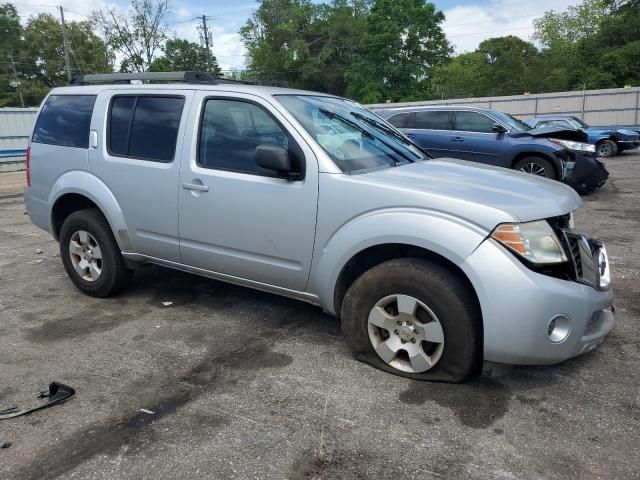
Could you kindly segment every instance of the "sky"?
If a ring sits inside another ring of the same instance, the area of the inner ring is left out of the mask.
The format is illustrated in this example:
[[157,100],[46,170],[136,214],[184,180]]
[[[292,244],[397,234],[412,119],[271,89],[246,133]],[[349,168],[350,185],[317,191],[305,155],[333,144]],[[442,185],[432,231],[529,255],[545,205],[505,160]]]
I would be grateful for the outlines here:
[[[435,0],[436,7],[444,12],[446,19],[443,28],[457,53],[474,50],[482,40],[495,36],[516,35],[528,41],[533,32],[532,21],[549,10],[564,11],[568,6],[581,3],[581,0],[538,0],[534,1],[514,0]],[[249,0],[169,0],[171,14],[169,22],[170,35],[194,41],[199,41],[196,16],[206,15],[213,34],[213,51],[222,69],[241,69],[244,64],[245,52],[238,31],[256,8],[258,2]],[[29,16],[43,12],[58,15],[57,5],[62,4],[66,11],[65,20],[83,20],[93,10],[109,6],[125,10],[130,3],[130,0],[61,0],[6,0],[16,5],[19,14],[24,22]]]

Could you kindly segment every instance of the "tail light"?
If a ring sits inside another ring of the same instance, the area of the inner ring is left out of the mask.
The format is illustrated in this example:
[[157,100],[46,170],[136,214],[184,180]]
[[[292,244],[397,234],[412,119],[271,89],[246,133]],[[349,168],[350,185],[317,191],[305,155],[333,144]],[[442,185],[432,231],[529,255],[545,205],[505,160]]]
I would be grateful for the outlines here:
[[27,186],[29,187],[31,186],[30,175],[30,147],[28,147],[26,151],[26,178]]

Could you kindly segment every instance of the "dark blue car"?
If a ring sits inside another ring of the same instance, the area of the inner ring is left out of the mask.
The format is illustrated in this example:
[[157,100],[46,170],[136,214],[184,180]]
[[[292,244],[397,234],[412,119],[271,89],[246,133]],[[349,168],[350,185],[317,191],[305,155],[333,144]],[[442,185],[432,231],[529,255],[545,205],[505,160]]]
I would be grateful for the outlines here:
[[479,162],[518,170],[566,182],[583,194],[592,192],[595,188],[602,185],[609,175],[603,164],[596,160],[594,146],[586,143],[586,134],[573,128],[559,127],[533,128],[508,114],[484,108],[453,106],[416,106],[387,109],[377,109],[376,113],[398,128],[417,144],[436,157],[448,157]]
[[528,119],[526,123],[532,127],[537,128],[549,126],[555,126],[573,128],[584,131],[588,137],[588,142],[595,145],[598,156],[607,157],[615,156],[625,150],[636,149],[640,146],[640,134],[635,130],[629,127],[612,126],[596,127],[591,127],[577,117],[569,115],[546,115]]

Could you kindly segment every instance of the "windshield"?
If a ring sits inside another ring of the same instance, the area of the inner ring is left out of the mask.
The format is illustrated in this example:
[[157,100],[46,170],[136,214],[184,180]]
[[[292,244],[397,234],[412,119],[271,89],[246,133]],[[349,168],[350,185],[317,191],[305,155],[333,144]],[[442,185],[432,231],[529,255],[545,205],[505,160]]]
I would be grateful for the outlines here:
[[568,120],[575,128],[589,128],[589,125],[586,124],[576,117],[571,116]]
[[343,172],[349,173],[389,167],[423,160],[430,157],[391,126],[374,114],[355,102],[339,98],[316,95],[276,95],[277,100],[289,111],[316,140]]
[[500,120],[504,123],[508,125],[511,130],[514,130],[519,132],[531,130],[532,129],[529,125],[510,115],[501,112],[493,111],[494,115]]

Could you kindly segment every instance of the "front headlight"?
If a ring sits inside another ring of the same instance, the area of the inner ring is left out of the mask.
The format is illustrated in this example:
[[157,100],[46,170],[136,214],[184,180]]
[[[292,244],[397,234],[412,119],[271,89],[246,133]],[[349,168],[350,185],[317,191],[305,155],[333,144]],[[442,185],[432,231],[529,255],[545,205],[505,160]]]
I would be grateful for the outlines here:
[[508,224],[502,224],[495,228],[491,235],[491,237],[516,254],[532,263],[539,264],[552,264],[566,262],[567,258],[557,236],[549,224],[545,219],[532,222]]
[[594,154],[596,150],[594,145],[591,144],[561,139],[549,139],[550,141],[566,148],[573,151],[590,152]]

